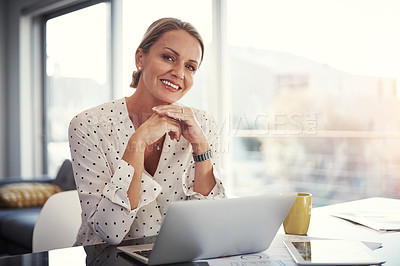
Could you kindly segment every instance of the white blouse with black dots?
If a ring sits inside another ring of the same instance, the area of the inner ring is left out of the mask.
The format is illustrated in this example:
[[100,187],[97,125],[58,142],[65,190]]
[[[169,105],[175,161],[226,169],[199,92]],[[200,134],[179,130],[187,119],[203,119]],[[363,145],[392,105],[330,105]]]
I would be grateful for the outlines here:
[[128,115],[125,97],[87,110],[74,117],[69,126],[69,142],[75,179],[82,209],[82,223],[78,233],[75,245],[86,245],[104,242],[116,245],[125,239],[157,235],[169,202],[180,200],[225,198],[225,192],[218,173],[218,143],[217,128],[211,117],[203,111],[193,109],[194,113],[207,137],[214,156],[212,160],[213,166],[213,172],[217,183],[207,197],[193,191],[195,165],[193,160],[191,144],[182,137],[179,142],[166,137],[157,169],[153,177],[145,171],[142,173],[140,201],[138,207],[132,211],[127,193],[135,169],[122,159],[127,144],[134,131],[134,127]]

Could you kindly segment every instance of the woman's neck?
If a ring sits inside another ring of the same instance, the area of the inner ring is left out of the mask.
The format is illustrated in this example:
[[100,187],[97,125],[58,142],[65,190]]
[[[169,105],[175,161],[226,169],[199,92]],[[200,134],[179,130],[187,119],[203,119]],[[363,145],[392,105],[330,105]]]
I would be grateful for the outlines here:
[[143,93],[142,94],[141,90],[136,90],[131,96],[127,97],[126,98],[128,112],[131,119],[135,126],[139,126],[142,124],[154,114],[152,107],[160,105],[164,103],[155,102],[153,98],[149,97]]

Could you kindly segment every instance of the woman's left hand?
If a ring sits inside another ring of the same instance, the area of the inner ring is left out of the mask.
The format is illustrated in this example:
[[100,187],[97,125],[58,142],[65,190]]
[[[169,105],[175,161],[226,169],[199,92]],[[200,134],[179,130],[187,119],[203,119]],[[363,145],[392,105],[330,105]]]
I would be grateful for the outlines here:
[[173,119],[180,122],[181,127],[181,133],[183,137],[193,145],[205,144],[207,141],[206,137],[199,124],[191,108],[189,107],[171,104],[172,105],[162,105],[154,107],[153,110],[156,113],[161,116],[165,116],[171,119]]

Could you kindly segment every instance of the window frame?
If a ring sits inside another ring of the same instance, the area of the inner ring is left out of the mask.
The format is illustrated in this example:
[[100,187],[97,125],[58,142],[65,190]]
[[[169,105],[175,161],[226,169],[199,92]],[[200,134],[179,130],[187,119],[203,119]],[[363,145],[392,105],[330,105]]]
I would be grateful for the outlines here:
[[[74,12],[86,8],[102,3],[108,3],[108,23],[109,27],[107,29],[108,41],[107,45],[109,49],[107,54],[108,68],[107,72],[109,77],[108,78],[110,84],[109,93],[111,98],[113,98],[115,93],[112,88],[115,88],[112,83],[117,79],[113,78],[114,61],[112,61],[114,48],[113,45],[116,41],[112,36],[113,32],[112,31],[112,16],[110,15],[112,11],[112,5],[110,0],[92,0],[85,2],[80,2],[74,5],[59,9],[41,16],[42,38],[42,50],[41,54],[42,66],[41,70],[42,74],[42,106],[42,146],[41,150],[42,168],[43,173],[49,174],[48,153],[48,148],[47,146],[49,142],[47,114],[47,95],[48,89],[46,79],[47,60],[46,49],[46,24],[48,20]],[[112,43],[111,40],[115,40]]]

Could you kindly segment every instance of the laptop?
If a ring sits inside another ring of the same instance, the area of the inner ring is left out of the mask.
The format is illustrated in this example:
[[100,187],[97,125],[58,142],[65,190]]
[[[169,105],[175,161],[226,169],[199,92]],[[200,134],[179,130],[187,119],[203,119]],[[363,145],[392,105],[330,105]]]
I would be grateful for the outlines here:
[[172,202],[169,206],[164,220],[154,244],[124,246],[116,247],[121,251],[145,264],[154,265],[183,262],[259,252],[266,250],[270,245],[296,198],[296,193],[280,195],[268,195],[216,200],[197,200]]

